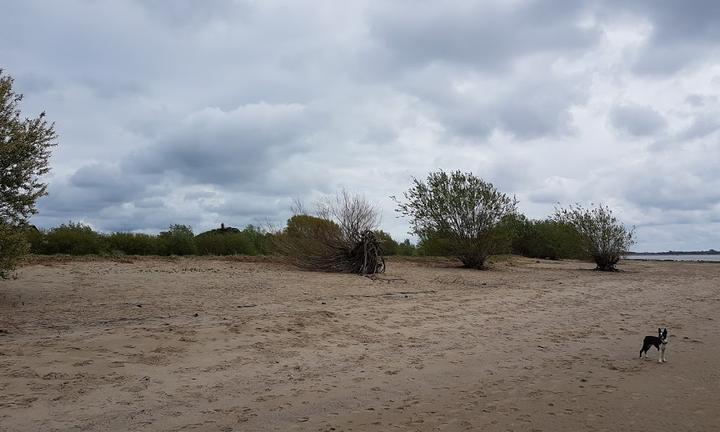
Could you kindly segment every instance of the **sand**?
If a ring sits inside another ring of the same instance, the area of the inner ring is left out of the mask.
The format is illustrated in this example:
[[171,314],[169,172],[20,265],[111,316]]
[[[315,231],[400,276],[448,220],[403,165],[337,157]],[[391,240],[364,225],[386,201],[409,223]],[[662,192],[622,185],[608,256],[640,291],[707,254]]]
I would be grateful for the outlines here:
[[[18,280],[0,281],[0,430],[4,431],[462,431],[720,431],[720,264],[626,262],[619,273],[595,273],[587,263],[540,261],[517,258],[496,263],[491,271],[464,270],[447,261],[421,262],[393,260],[380,281],[357,276],[302,272],[276,263],[197,259],[48,260],[21,268]],[[669,327],[668,363],[657,364],[657,350],[651,349],[649,361],[637,359],[642,339],[660,326]]]

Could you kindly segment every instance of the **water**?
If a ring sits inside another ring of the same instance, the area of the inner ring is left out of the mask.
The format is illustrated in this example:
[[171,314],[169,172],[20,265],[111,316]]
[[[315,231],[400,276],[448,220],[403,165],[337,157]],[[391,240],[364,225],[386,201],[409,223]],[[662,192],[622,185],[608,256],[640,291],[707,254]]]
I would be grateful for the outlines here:
[[671,254],[663,255],[640,255],[632,255],[626,256],[623,258],[628,259],[653,260],[678,261],[699,261],[720,262],[720,254],[712,255],[675,255]]

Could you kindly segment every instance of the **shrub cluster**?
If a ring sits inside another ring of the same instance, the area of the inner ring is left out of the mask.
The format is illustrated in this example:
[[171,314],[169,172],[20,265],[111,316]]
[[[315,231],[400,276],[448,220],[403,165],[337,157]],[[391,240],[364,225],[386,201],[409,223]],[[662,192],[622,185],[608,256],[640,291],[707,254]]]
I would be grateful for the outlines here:
[[536,220],[530,220],[522,216],[520,216],[508,221],[509,228],[513,234],[510,249],[511,253],[528,257],[556,260],[561,259],[585,259],[589,257],[584,252],[582,239],[571,225],[550,219]]
[[[488,237],[489,253],[493,255],[504,254],[511,254],[534,258],[557,260],[558,259],[584,259],[588,258],[583,249],[582,240],[574,229],[568,225],[548,219],[542,220],[531,220],[522,215],[512,214],[507,216],[493,229]],[[416,247],[409,245],[412,249],[410,255],[425,256],[453,256],[454,246],[452,240],[435,235],[422,237]]]
[[272,234],[264,232],[260,230],[252,225],[248,225],[245,229],[241,231],[233,228],[223,228],[200,234],[194,238],[198,254],[203,255],[267,255],[271,253],[271,240]]
[[39,230],[32,227],[25,230],[24,234],[31,253],[46,255],[60,254],[75,255],[107,254],[122,255],[261,255],[270,253],[271,234],[262,231],[250,225],[243,230],[231,228],[209,231],[195,236],[191,228],[185,225],[171,225],[168,230],[156,235],[137,233],[117,232],[109,234],[98,233],[88,226],[81,223],[70,222],[47,230]]
[[590,258],[596,263],[598,270],[609,271],[615,270],[615,265],[634,242],[634,228],[628,229],[615,217],[607,206],[598,205],[585,208],[577,204],[564,208],[557,209],[551,220],[529,221],[517,212],[517,200],[501,192],[493,185],[469,173],[457,171],[447,173],[441,170],[429,174],[426,180],[413,179],[413,184],[403,195],[403,199],[396,199],[398,212],[410,218],[412,230],[420,239],[418,250],[420,254],[434,254],[452,256],[462,261],[465,267],[482,269],[488,256],[494,254],[512,252],[528,256],[557,259],[562,258]]

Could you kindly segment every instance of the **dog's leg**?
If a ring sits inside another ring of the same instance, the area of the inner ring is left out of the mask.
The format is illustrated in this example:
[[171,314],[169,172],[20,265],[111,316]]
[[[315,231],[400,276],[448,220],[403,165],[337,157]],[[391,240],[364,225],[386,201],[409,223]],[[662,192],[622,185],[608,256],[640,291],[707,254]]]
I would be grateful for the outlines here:
[[662,346],[658,347],[658,363],[662,363],[664,360],[663,361],[664,353],[664,346],[660,345]]
[[640,358],[643,359],[647,359],[647,353],[649,349],[651,346],[651,344],[648,344],[646,340],[643,344],[642,348],[640,351]]
[[661,354],[662,362],[666,362],[666,347],[667,346],[663,345],[661,350]]

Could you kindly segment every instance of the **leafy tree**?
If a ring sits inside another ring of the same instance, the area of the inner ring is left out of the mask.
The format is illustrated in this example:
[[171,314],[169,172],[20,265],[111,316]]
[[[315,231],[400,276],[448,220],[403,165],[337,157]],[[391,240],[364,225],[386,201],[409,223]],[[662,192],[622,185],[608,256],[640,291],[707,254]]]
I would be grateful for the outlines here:
[[51,147],[55,145],[56,137],[54,126],[46,121],[44,112],[35,118],[22,118],[19,106],[23,96],[12,91],[14,80],[0,69],[0,277],[6,277],[20,256],[29,250],[24,236],[18,233],[27,223],[29,217],[36,213],[36,200],[46,194],[47,185],[41,181],[41,176],[49,171],[48,163]]
[[448,173],[441,170],[430,174],[425,182],[414,178],[412,187],[404,193],[405,202],[396,201],[398,205],[397,211],[411,218],[412,230],[422,239],[440,238],[446,241],[451,250],[451,254],[461,260],[465,267],[481,269],[489,255],[498,247],[498,241],[494,231],[506,216],[515,212],[517,202],[514,197],[510,197],[500,192],[490,183],[486,182],[470,173],[463,173],[459,171]]
[[607,271],[616,271],[615,266],[634,242],[634,228],[628,229],[613,215],[610,208],[601,204],[587,209],[577,204],[564,209],[560,208],[555,210],[554,220],[572,227],[580,238],[584,253],[593,259],[597,266],[596,270]]

